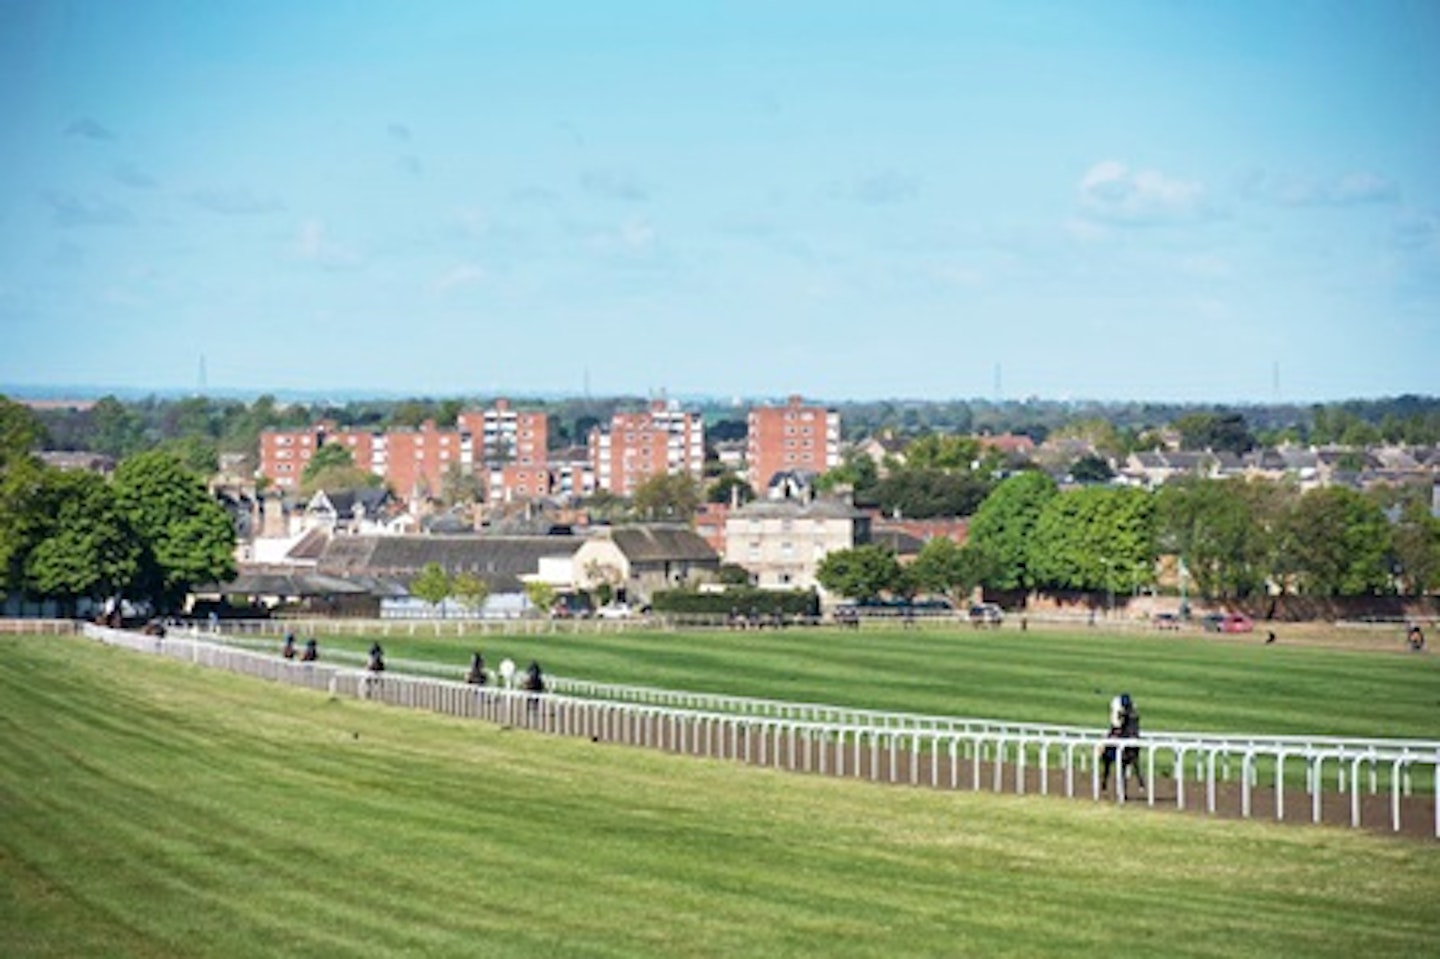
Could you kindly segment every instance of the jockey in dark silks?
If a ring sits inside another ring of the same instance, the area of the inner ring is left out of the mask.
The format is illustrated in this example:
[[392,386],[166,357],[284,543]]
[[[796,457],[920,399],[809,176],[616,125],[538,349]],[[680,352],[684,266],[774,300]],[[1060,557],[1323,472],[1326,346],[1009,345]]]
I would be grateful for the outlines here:
[[[1111,702],[1110,725],[1106,737],[1113,739],[1138,739],[1140,735],[1140,719],[1129,693],[1123,693]],[[1126,746],[1119,749],[1121,764],[1120,777],[1124,777],[1133,769],[1142,790],[1146,788],[1146,783],[1138,765],[1139,748],[1135,746]],[[1101,789],[1107,789],[1111,770],[1116,758],[1117,746],[1106,746],[1102,753]]]
[[295,640],[293,632],[287,632],[284,639],[284,644],[282,648],[282,656],[287,660],[293,660],[296,655],[296,651]]
[[385,666],[383,656],[383,650],[378,641],[373,643],[369,653],[367,668],[370,672],[378,673],[385,671]]
[[318,643],[313,637],[306,640],[305,646],[301,658],[302,662],[314,662],[318,660]]
[[486,685],[487,679],[483,655],[478,651],[473,654],[469,668],[465,676],[465,683],[476,685]]

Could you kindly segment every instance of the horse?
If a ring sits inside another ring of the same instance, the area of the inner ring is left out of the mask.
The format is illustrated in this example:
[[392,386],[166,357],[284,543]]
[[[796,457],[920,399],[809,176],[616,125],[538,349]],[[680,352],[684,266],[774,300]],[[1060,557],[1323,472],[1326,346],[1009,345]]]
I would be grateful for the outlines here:
[[1419,625],[1412,625],[1407,634],[1407,642],[1411,651],[1420,651],[1424,649],[1425,641],[1423,633]]
[[477,651],[472,655],[472,659],[464,681],[468,684],[483,686],[488,682],[483,657],[481,653]]
[[[1125,711],[1119,725],[1112,726],[1108,732],[1108,737],[1114,739],[1140,739],[1140,717],[1132,706],[1128,706]],[[1119,747],[1121,767],[1119,777],[1123,781],[1132,770],[1142,790],[1148,789],[1138,763],[1140,750],[1138,746]],[[1117,746],[1106,746],[1102,753],[1101,789],[1107,789],[1111,770],[1116,758]]]
[[385,668],[383,656],[383,650],[379,643],[375,642],[370,649],[367,668],[370,672],[375,673],[383,672]]
[[284,644],[282,648],[282,656],[287,660],[293,660],[296,655],[295,639],[293,633],[286,633],[284,640]]
[[306,641],[304,649],[301,658],[301,662],[314,662],[318,660],[318,645],[316,640],[312,637]]

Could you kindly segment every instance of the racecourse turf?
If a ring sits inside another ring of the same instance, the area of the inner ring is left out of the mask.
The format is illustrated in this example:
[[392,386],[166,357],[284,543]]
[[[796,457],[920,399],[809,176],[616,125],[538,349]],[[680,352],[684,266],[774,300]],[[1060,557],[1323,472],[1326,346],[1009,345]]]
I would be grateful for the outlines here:
[[428,638],[361,634],[321,639],[322,647],[361,651],[379,638],[389,657],[447,664],[458,679],[474,649],[482,650],[492,670],[507,655],[523,668],[533,658],[552,674],[602,681],[928,714],[1105,727],[1111,697],[1123,691],[1133,695],[1149,732],[1168,730],[1440,739],[1440,656],[1405,653],[1401,642],[1377,649],[1339,649],[1288,640],[1269,646],[1258,636],[1238,640],[1199,633],[1111,633],[1083,628],[1067,631],[975,630],[963,625],[907,629],[869,624],[861,631],[826,629],[594,632]]
[[[979,793],[949,793],[812,777],[540,735],[346,700],[63,638],[2,638],[0,659],[0,956],[1072,956],[1130,952],[1187,956],[1409,956],[1430,953],[1440,926],[1440,854],[1435,845],[1341,830],[1144,814],[1108,806]],[[820,680],[781,682],[761,694],[861,689],[824,672]],[[609,653],[577,648],[568,673],[591,676]],[[671,665],[660,684],[693,686],[694,661]],[[1094,695],[1055,710],[1092,711]],[[1003,671],[974,665],[988,683]]]

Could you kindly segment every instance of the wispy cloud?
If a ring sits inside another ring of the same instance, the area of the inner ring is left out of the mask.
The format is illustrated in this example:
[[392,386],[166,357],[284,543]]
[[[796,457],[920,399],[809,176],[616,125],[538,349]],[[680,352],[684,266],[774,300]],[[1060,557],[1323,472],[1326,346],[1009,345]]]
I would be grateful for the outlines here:
[[349,269],[358,266],[361,261],[359,254],[349,247],[339,244],[330,237],[323,220],[313,218],[302,221],[299,226],[290,251],[297,259],[331,270]]
[[41,196],[50,207],[54,222],[60,227],[117,226],[133,225],[135,221],[133,213],[125,207],[101,197],[78,197],[72,194],[59,191],[44,191]]
[[418,177],[422,176],[424,171],[422,162],[417,155],[410,154],[400,156],[396,160],[396,165],[399,170],[413,177]]
[[1402,249],[1415,250],[1427,247],[1433,244],[1440,244],[1440,213],[1408,210],[1397,217],[1392,229],[1392,238],[1394,245]]
[[1082,213],[1087,217],[1118,225],[1154,225],[1188,221],[1202,218],[1210,213],[1203,184],[1169,176],[1158,171],[1132,170],[1123,162],[1108,160],[1093,165],[1082,178],[1079,189],[1079,203]]
[[482,283],[488,278],[488,273],[481,267],[473,263],[462,263],[443,273],[433,284],[433,289],[438,293],[443,294]]
[[284,205],[273,196],[263,196],[256,194],[247,188],[218,188],[192,191],[186,196],[191,202],[202,208],[218,214],[227,215],[257,215],[283,211]]
[[914,198],[919,193],[919,186],[914,178],[893,170],[885,170],[864,177],[855,183],[849,192],[851,197],[857,201],[869,205],[886,205],[900,203]]
[[580,187],[588,193],[605,198],[633,202],[641,202],[649,199],[651,192],[649,187],[631,174],[610,170],[591,170],[583,173],[580,178]]
[[1398,203],[1402,197],[1396,181],[1369,171],[1355,171],[1332,177],[1314,177],[1271,174],[1263,170],[1254,170],[1242,177],[1239,184],[1239,194],[1249,200],[1294,207],[1345,207],[1361,205]]
[[64,135],[102,141],[114,140],[116,135],[93,118],[83,117],[72,121],[64,130]]
[[122,162],[116,164],[111,171],[112,178],[123,185],[138,189],[148,189],[153,188],[158,184],[154,178],[130,162]]
[[390,122],[387,127],[387,134],[393,139],[399,142],[406,143],[410,142],[412,135],[408,126],[399,122]]

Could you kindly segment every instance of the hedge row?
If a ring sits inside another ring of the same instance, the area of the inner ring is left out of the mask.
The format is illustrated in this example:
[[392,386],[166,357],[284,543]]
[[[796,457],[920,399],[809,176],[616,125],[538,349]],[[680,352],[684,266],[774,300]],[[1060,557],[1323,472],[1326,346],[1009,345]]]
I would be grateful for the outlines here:
[[815,616],[819,611],[819,597],[812,591],[780,591],[733,587],[723,592],[699,592],[691,590],[672,590],[655,592],[651,600],[652,609],[658,613],[678,613],[727,615],[733,612],[748,615],[781,613],[785,615]]

